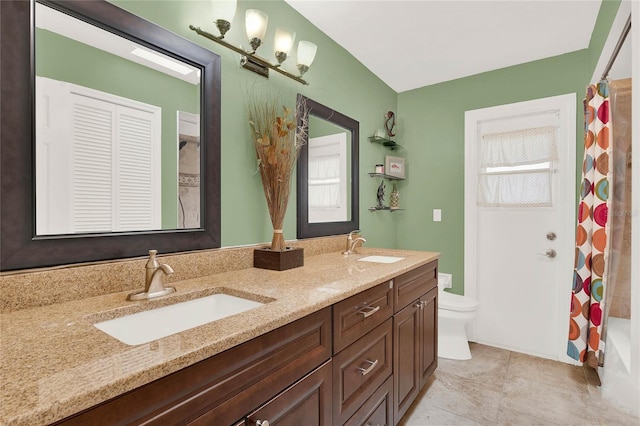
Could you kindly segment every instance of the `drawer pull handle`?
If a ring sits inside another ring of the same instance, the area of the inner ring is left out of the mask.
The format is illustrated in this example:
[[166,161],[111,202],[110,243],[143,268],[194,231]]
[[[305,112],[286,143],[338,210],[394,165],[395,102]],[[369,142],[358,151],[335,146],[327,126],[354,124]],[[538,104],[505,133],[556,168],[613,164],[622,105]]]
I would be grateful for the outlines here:
[[363,318],[366,318],[372,315],[378,311],[380,310],[380,306],[372,307],[373,306],[368,306],[363,308],[357,312],[363,315]]
[[370,364],[370,366],[366,368],[364,368],[358,367],[357,369],[361,371],[362,376],[364,376],[371,372],[377,365],[378,364],[378,360],[377,359],[374,361],[366,360],[366,362]]

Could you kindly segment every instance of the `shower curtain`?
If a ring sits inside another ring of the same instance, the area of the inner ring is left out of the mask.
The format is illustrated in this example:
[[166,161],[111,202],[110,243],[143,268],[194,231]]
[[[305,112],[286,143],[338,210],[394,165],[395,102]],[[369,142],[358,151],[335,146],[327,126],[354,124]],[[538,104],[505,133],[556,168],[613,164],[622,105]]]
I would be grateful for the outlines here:
[[611,123],[609,95],[609,82],[603,81],[588,88],[584,106],[585,132],[584,143],[585,147],[582,176],[581,195],[578,208],[574,273],[567,354],[571,357],[595,368],[602,362],[602,355],[604,298],[608,269],[609,224],[611,169]]

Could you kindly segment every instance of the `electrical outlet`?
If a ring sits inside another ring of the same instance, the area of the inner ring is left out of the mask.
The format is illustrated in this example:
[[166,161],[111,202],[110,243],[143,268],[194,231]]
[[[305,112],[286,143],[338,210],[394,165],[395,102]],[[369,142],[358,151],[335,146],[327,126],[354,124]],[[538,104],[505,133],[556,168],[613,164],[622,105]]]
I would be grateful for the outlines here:
[[451,288],[452,286],[452,274],[444,273],[438,273],[438,286],[441,288]]
[[441,209],[434,209],[433,212],[433,221],[436,222],[441,222],[442,218],[441,213]]

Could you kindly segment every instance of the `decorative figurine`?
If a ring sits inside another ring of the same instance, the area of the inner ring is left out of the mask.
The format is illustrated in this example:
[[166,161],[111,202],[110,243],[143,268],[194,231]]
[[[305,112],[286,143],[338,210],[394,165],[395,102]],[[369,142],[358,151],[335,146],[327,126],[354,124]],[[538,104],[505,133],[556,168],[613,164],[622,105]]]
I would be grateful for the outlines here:
[[386,120],[384,125],[388,136],[391,138],[395,136],[396,134],[392,132],[396,124],[395,118],[395,114],[391,111],[388,111],[385,115]]
[[385,185],[384,181],[381,181],[380,185],[378,186],[377,193],[377,204],[376,208],[380,209],[384,208],[383,201],[384,203],[385,189]]

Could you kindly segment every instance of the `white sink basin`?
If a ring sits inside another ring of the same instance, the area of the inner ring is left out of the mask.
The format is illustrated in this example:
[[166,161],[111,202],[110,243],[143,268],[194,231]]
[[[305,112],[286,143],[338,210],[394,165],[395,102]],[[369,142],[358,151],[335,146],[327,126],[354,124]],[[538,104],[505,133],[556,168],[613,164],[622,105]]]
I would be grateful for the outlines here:
[[145,343],[193,328],[211,322],[243,312],[263,305],[263,303],[225,294],[215,294],[151,310],[128,315],[94,324],[97,328],[128,345],[136,345]]
[[358,259],[358,261],[362,261],[376,263],[394,263],[404,259],[404,257],[385,256],[377,255],[371,255],[373,256],[369,256],[362,258]]

